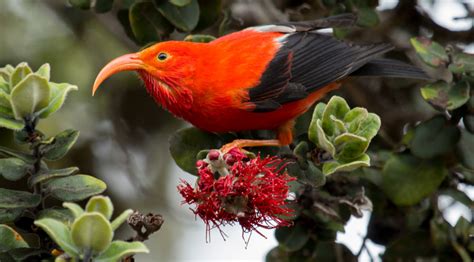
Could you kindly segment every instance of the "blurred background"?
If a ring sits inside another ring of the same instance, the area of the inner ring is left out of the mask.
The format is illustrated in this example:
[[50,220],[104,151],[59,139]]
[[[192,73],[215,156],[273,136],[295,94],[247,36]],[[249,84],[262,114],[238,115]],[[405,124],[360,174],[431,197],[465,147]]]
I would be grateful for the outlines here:
[[[181,178],[192,182],[195,178],[179,169],[171,158],[168,148],[168,140],[171,134],[187,124],[159,108],[148,95],[137,77],[132,72],[115,75],[103,85],[95,97],[91,97],[91,86],[96,75],[107,62],[120,55],[139,50],[140,46],[128,38],[115,16],[117,10],[103,14],[79,10],[70,6],[66,0],[0,0],[0,65],[28,62],[34,69],[45,63],[51,63],[53,82],[68,82],[79,86],[79,91],[72,93],[61,111],[41,123],[39,129],[50,136],[66,128],[79,129],[81,134],[78,142],[66,159],[54,164],[61,166],[74,165],[81,168],[81,172],[99,177],[108,183],[107,195],[112,198],[118,212],[127,208],[163,214],[165,221],[162,229],[147,242],[152,254],[137,257],[137,261],[262,261],[267,252],[277,244],[271,231],[264,231],[267,240],[254,233],[247,248],[242,240],[240,227],[225,228],[228,238],[224,241],[218,232],[213,232],[209,244],[205,239],[205,226],[200,220],[196,220],[187,206],[181,206],[181,198],[175,188]],[[419,64],[410,48],[408,38],[417,35],[429,35],[437,31],[436,40],[444,44],[450,41],[466,42],[465,50],[474,52],[474,36],[472,20],[462,18],[473,14],[474,1],[439,0],[411,1],[380,0],[376,9],[379,13],[380,22],[378,26],[351,34],[354,40],[366,42],[392,42],[398,49],[390,55]],[[370,111],[378,113],[384,122],[381,134],[388,142],[400,140],[400,126],[408,121],[414,123],[433,114],[433,109],[421,99],[415,82],[399,83],[403,80],[377,80],[351,81],[339,92],[354,105],[364,106]],[[228,0],[223,2],[223,9],[230,18],[227,32],[254,25],[289,20],[311,19],[326,14],[324,9],[315,8],[324,1],[278,0],[272,1]],[[346,234],[340,234],[337,239],[344,243],[355,253],[359,249],[370,215],[366,213],[363,219],[351,219],[346,228]],[[451,223],[455,223],[460,214],[470,217],[472,213],[464,206],[451,208],[446,219]],[[0,145],[12,145],[11,133],[0,128]],[[376,254],[383,251],[382,247],[368,243],[370,249]],[[206,30],[210,34],[217,35],[218,25]],[[185,34],[173,33],[170,38],[182,39]],[[127,236],[132,233],[124,230],[121,234]],[[433,75],[433,69],[426,69]]]

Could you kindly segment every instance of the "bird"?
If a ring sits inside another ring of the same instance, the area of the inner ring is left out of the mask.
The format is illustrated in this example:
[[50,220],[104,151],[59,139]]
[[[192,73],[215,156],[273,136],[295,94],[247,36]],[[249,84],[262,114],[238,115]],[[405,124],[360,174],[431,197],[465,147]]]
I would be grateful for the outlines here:
[[292,143],[295,119],[304,113],[327,93],[340,87],[342,80],[348,77],[393,77],[429,80],[425,72],[415,66],[396,60],[381,57],[394,48],[391,44],[381,43],[358,44],[337,39],[323,29],[354,26],[358,16],[351,14],[342,14],[316,20],[280,23],[251,27],[225,35],[207,43],[202,43],[183,41],[166,41],[157,43],[138,52],[124,55],[112,60],[97,75],[92,90],[93,96],[105,79],[119,72],[126,71],[136,71],[144,83],[146,89],[157,103],[177,117],[186,120],[196,127],[205,131],[216,133],[256,130],[273,130],[277,133],[274,139],[257,140],[253,139],[237,139],[223,146],[221,150],[226,152],[235,147],[240,148],[267,146],[285,146]]

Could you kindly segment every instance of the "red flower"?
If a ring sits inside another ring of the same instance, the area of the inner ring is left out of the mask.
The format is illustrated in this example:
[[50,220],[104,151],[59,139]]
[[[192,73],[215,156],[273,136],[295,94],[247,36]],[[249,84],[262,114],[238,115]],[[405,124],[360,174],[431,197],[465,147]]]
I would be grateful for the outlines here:
[[285,165],[281,159],[274,157],[248,159],[240,150],[235,148],[224,154],[217,150],[211,150],[206,159],[197,161],[198,177],[195,188],[185,181],[178,186],[178,190],[184,198],[183,202],[196,206],[191,210],[206,223],[206,240],[212,228],[218,228],[224,237],[221,226],[239,223],[243,230],[243,235],[254,231],[263,236],[258,230],[259,227],[270,229],[285,226],[289,226],[293,223],[287,219],[292,215],[293,210],[286,206],[286,201],[289,195],[289,189],[288,182],[296,180],[283,171]]

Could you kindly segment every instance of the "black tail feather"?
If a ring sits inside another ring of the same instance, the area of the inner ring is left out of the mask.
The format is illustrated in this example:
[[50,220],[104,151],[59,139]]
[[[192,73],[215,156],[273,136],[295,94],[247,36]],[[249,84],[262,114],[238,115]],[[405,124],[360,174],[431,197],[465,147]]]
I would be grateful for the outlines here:
[[414,66],[397,60],[389,59],[374,59],[349,75],[353,76],[368,76],[372,77],[376,76],[385,77],[406,78],[427,80],[431,79],[424,71]]

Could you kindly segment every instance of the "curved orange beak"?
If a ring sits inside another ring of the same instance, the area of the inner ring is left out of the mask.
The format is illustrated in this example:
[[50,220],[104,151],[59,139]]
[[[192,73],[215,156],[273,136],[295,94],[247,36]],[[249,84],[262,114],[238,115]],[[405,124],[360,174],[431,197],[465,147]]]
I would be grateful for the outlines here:
[[119,72],[126,71],[138,70],[142,70],[146,69],[146,65],[139,57],[138,53],[134,53],[130,54],[126,54],[115,59],[110,62],[100,71],[95,80],[92,91],[92,95],[94,95],[101,83],[112,75]]

